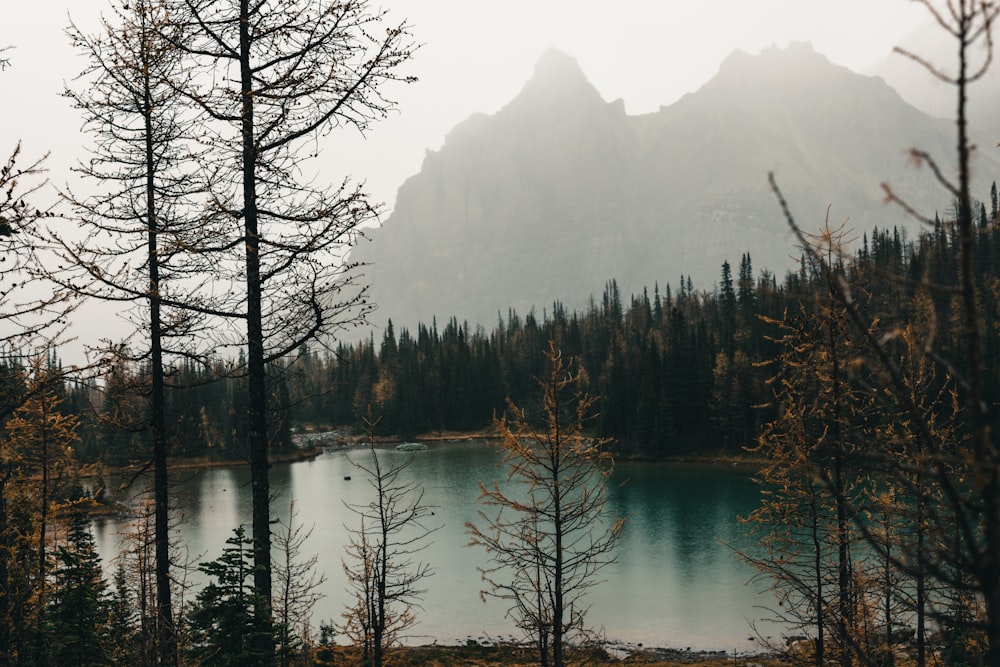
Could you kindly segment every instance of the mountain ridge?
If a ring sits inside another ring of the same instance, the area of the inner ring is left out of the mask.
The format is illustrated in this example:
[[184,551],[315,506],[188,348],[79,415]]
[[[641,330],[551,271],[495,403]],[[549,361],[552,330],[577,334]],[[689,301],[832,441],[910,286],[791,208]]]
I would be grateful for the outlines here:
[[[805,230],[819,228],[830,205],[834,222],[849,217],[858,235],[872,228],[908,224],[902,211],[881,206],[881,182],[886,179],[917,206],[943,209],[943,191],[929,196],[930,175],[905,167],[905,153],[912,145],[949,156],[950,124],[912,108],[881,79],[859,75],[831,62],[804,42],[783,49],[772,46],[756,56],[735,51],[704,86],[654,113],[628,116],[621,101],[605,102],[572,57],[554,50],[546,51],[520,93],[493,115],[475,114],[452,129],[439,151],[427,151],[421,170],[400,187],[392,214],[351,257],[368,262],[377,326],[389,319],[405,327],[449,317],[490,326],[511,307],[519,312],[550,307],[555,302],[580,309],[613,278],[626,294],[691,275],[700,287],[711,287],[724,260],[734,264],[749,251],[756,267],[783,275],[793,264],[796,248],[766,178],[772,170]],[[999,163],[992,159],[986,169],[995,175]]]

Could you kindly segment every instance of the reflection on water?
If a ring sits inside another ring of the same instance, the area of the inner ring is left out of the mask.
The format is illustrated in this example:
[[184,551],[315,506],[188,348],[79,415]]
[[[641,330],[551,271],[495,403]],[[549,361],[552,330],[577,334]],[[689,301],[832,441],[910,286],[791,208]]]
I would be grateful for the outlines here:
[[758,616],[759,595],[745,584],[753,572],[735,557],[734,549],[750,549],[737,516],[748,514],[759,500],[758,490],[745,471],[727,466],[623,463],[618,466],[617,476],[629,480],[612,494],[616,508],[630,517],[621,545],[619,562],[608,578],[636,611],[636,622],[645,631],[634,638],[683,647],[748,650],[754,647],[748,643],[749,621]]
[[[733,548],[749,548],[736,517],[750,512],[758,501],[758,492],[745,470],[726,465],[716,466],[619,462],[608,498],[614,511],[629,518],[618,549],[618,561],[601,572],[606,581],[590,592],[588,622],[595,627],[603,627],[607,638],[655,645],[748,651],[749,621],[759,616],[760,595],[745,585],[752,573],[733,553]],[[495,449],[482,443],[440,443],[418,454],[408,473],[423,483],[425,503],[434,507],[434,518],[441,526],[422,556],[437,572],[428,579],[413,643],[426,641],[463,642],[467,638],[510,636],[514,630],[501,601],[480,601],[481,581],[476,567],[485,564],[485,553],[469,547],[464,522],[477,520],[479,484],[503,478]],[[371,496],[371,487],[343,452],[330,452],[312,461],[272,467],[273,517],[288,521],[290,503],[294,501],[299,523],[314,529],[303,553],[319,555],[319,567],[327,576],[315,614],[315,621],[338,619],[348,600],[341,562],[347,540],[345,525],[355,525],[355,517],[344,503],[365,503]],[[244,467],[185,473],[173,492],[179,518],[176,536],[194,560],[216,559],[234,527],[251,519],[249,470]],[[95,538],[105,560],[118,551],[120,523],[108,518],[95,523]],[[388,449],[379,454],[392,460],[413,455]]]

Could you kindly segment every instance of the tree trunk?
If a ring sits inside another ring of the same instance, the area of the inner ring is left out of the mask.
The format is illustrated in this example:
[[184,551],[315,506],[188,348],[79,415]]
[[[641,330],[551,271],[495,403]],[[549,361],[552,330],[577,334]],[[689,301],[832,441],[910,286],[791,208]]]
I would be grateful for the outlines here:
[[154,523],[156,602],[156,629],[157,661],[159,665],[174,667],[178,664],[177,644],[171,604],[169,545],[169,509],[165,404],[165,384],[163,362],[160,286],[158,244],[159,218],[157,209],[153,136],[151,92],[148,78],[144,82],[145,103],[144,107],[146,176],[146,198],[148,234],[149,305],[150,309],[151,396],[154,484]]
[[917,648],[916,667],[926,667],[926,576],[924,539],[925,541],[925,525],[924,498],[923,494],[918,494],[917,501],[917,571],[915,575],[916,635],[916,644]]
[[262,665],[271,665],[274,661],[274,644],[272,632],[271,585],[272,572],[270,546],[268,433],[266,415],[266,381],[264,355],[262,313],[262,293],[256,196],[256,148],[254,130],[253,85],[250,58],[250,0],[241,0],[240,49],[241,84],[242,88],[241,117],[245,254],[246,258],[248,399],[248,450],[251,473],[252,522],[254,559],[254,607],[256,631],[255,643]]
[[5,474],[0,477],[0,592],[0,634],[0,667],[10,666],[11,654],[12,625],[10,615],[10,588],[9,584],[10,572],[9,562],[10,552],[8,541],[6,491],[7,475]]
[[852,565],[850,559],[848,518],[847,513],[842,456],[838,453],[835,460],[834,481],[837,526],[836,531],[837,548],[838,594],[838,617],[837,624],[840,636],[840,659],[841,667],[850,667],[853,662],[852,645],[856,638],[851,636],[854,630],[854,612],[852,602]]
[[974,430],[974,472],[983,507],[983,540],[976,574],[979,578],[986,610],[986,633],[989,646],[987,660],[990,667],[1000,667],[1000,549],[1000,473],[997,469],[997,454],[993,439],[987,398],[984,387],[982,337],[982,316],[979,308],[973,258],[975,242],[972,215],[972,200],[970,188],[971,152],[967,127],[967,88],[970,83],[967,60],[972,39],[972,20],[975,8],[967,15],[963,2],[961,19],[957,35],[959,42],[958,108],[957,113],[959,172],[959,285],[962,303],[965,346],[968,368],[969,404]]
[[996,480],[997,472],[995,466],[988,474],[991,480],[983,493],[985,506],[983,558],[979,575],[981,582],[986,614],[986,630],[988,645],[987,661],[990,667],[1000,667],[1000,565],[997,560],[1000,556],[1000,514],[1000,502]]
[[[814,561],[813,566],[816,585],[815,590],[815,599],[816,627],[817,633],[814,650],[814,661],[815,667],[823,667],[825,658],[825,609],[822,560],[822,548],[820,532],[818,521],[818,509],[815,502],[814,494],[810,506],[811,516],[811,532]],[[811,493],[816,493],[814,488]]]
[[41,471],[42,477],[39,522],[38,573],[38,583],[39,603],[41,608],[45,607],[46,560],[46,538],[49,503],[49,470],[48,447],[48,403],[45,399],[45,391],[42,389],[42,399],[40,403],[41,415]]
[[563,541],[564,528],[562,515],[563,507],[563,493],[560,484],[562,447],[566,446],[561,429],[561,407],[557,389],[554,382],[551,391],[553,403],[550,408],[553,413],[553,423],[551,427],[553,431],[552,463],[553,523],[553,532],[555,538],[553,572],[554,587],[553,596],[553,667],[564,667],[563,647],[564,642],[563,631],[564,604],[563,591],[563,568],[564,564]]

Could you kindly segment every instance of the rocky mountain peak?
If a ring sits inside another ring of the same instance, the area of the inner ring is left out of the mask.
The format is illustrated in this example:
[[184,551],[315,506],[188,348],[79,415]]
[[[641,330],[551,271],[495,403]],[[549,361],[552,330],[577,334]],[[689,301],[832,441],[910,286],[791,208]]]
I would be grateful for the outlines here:
[[755,56],[739,50],[735,51],[722,62],[717,76],[706,84],[705,89],[725,89],[728,94],[740,90],[757,90],[763,92],[794,90],[800,93],[805,89],[811,89],[829,85],[831,81],[854,76],[846,68],[833,64],[823,55],[815,51],[811,44],[806,42],[793,42],[784,48],[772,45]]
[[897,113],[907,113],[897,105],[903,100],[881,79],[861,75],[831,61],[806,42],[793,42],[784,48],[772,45],[755,56],[737,50],[723,61],[717,74],[696,93],[685,96],[685,104],[691,104],[696,100],[699,109],[727,109],[745,119],[753,115],[772,118],[790,113],[809,113],[804,119],[823,117],[841,120],[859,115],[866,125],[876,122],[889,106]]
[[810,42],[791,42],[787,47],[782,48],[774,44],[764,49],[758,55],[752,55],[740,49],[735,50],[723,60],[720,66],[719,75],[735,75],[751,73],[756,74],[765,73],[771,75],[778,69],[792,67],[800,68],[807,67],[820,67],[831,64],[826,57],[815,50]]
[[551,81],[568,80],[575,80],[579,83],[587,81],[582,69],[575,58],[555,48],[548,48],[540,57],[534,67],[534,72],[531,82],[544,83]]
[[[806,43],[794,43],[785,48],[771,47],[755,57],[738,51],[724,62],[718,75],[697,91],[651,115],[627,116],[621,106],[604,102],[574,59],[554,49],[545,52],[520,94],[495,115],[476,115],[460,125],[400,190],[392,216],[352,258],[373,263],[371,294],[383,317],[408,328],[452,315],[488,326],[511,307],[522,314],[558,303],[580,309],[613,278],[626,294],[688,276],[710,289],[724,259],[733,265],[745,251],[751,254],[754,267],[780,274],[793,267],[798,251],[767,183],[767,173],[776,172],[787,200],[806,228],[814,228],[832,206],[834,219],[848,218],[857,232],[906,224],[909,220],[899,209],[884,206],[880,183],[888,180],[902,197],[923,212],[941,205],[941,194],[927,187],[927,174],[905,167],[905,151],[915,145],[946,156],[953,128],[910,107],[879,79],[862,76],[829,61]],[[991,157],[976,173],[1000,173],[1000,162]]]
[[589,106],[605,104],[604,100],[587,78],[576,59],[554,48],[550,48],[544,52],[535,65],[533,75],[520,92],[507,108],[514,110],[529,109],[533,112],[543,111],[550,112],[557,112],[569,106],[583,104]]

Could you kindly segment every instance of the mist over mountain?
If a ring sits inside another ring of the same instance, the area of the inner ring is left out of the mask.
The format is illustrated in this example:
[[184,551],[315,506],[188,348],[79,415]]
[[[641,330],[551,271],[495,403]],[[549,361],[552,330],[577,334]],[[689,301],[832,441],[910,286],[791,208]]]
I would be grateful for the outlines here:
[[[421,171],[401,185],[392,215],[351,256],[371,264],[366,271],[378,309],[373,321],[414,329],[417,323],[452,317],[491,327],[513,307],[520,314],[549,308],[557,301],[570,308],[582,308],[614,278],[624,295],[691,277],[698,288],[712,289],[727,258],[735,270],[743,253],[750,252],[755,270],[767,268],[782,277],[800,256],[766,178],[773,171],[800,224],[808,231],[821,227],[829,206],[831,222],[847,220],[859,236],[873,227],[914,226],[899,208],[883,205],[883,180],[923,211],[946,210],[949,204],[945,191],[934,187],[930,172],[907,164],[907,149],[917,146],[940,157],[943,169],[952,166],[953,126],[912,107],[880,78],[861,76],[831,62],[804,43],[781,49],[772,47],[755,56],[735,51],[705,86],[655,113],[628,116],[621,101],[605,102],[570,55],[546,51],[523,90],[495,115],[476,114],[454,128],[439,151],[427,152]],[[977,193],[984,198],[1000,166],[991,154],[979,156]]]
[[[909,103],[935,117],[953,120],[957,115],[957,98],[954,86],[928,73],[927,67],[902,53],[893,52],[868,69],[865,73],[881,77]],[[994,147],[1000,137],[1000,118],[996,112],[1000,102],[1000,69],[993,61],[989,68],[968,85],[966,113],[972,127],[977,128],[987,139],[984,147]],[[957,73],[958,55],[954,38],[935,23],[930,23],[923,28],[915,31],[902,40],[899,48],[919,58],[945,76],[954,77]],[[978,43],[969,49],[968,73],[977,72],[988,59],[987,45]]]

